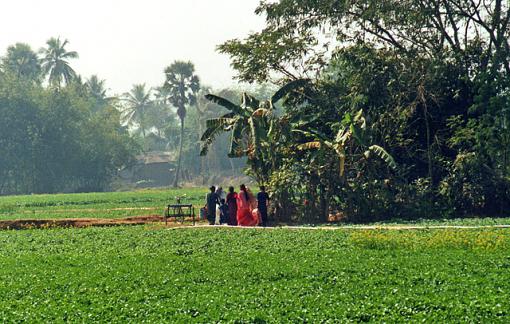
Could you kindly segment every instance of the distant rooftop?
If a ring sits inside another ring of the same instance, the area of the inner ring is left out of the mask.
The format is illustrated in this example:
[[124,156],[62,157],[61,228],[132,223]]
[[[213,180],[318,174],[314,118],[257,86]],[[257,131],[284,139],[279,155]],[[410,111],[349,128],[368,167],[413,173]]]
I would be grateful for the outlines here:
[[138,163],[143,164],[169,163],[173,163],[177,160],[175,154],[175,153],[167,151],[151,151],[151,152],[144,153],[146,154],[136,156]]

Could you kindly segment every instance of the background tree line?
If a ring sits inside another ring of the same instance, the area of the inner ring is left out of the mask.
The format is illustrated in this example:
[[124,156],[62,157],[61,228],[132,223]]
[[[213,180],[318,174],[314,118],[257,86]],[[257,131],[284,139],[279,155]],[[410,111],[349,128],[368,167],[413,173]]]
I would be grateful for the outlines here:
[[510,206],[509,158],[510,78],[510,10],[508,2],[497,0],[479,0],[340,1],[336,0],[302,1],[281,0],[276,2],[262,2],[256,12],[266,16],[266,29],[241,40],[231,40],[219,46],[220,51],[230,55],[240,81],[255,82],[271,82],[284,86],[285,99],[280,107],[273,104],[281,93],[260,101],[254,96],[244,96],[242,104],[237,107],[220,96],[208,98],[230,109],[230,114],[211,120],[202,139],[205,146],[213,141],[216,133],[231,132],[234,156],[246,156],[252,172],[260,183],[269,184],[277,204],[277,216],[283,218],[293,216],[312,221],[324,221],[329,213],[339,209],[352,221],[380,220],[390,218],[407,218],[504,214]]
[[[68,50],[69,41],[52,37],[37,54],[29,45],[20,43],[10,46],[0,61],[0,168],[0,194],[69,192],[110,190],[119,170],[133,165],[136,155],[151,151],[173,151],[192,176],[218,174],[239,175],[245,160],[233,161],[226,158],[226,138],[215,145],[214,154],[207,158],[199,159],[199,136],[207,118],[221,113],[221,107],[205,102],[203,97],[209,89],[201,85],[191,62],[175,61],[162,74],[165,80],[159,87],[150,88],[143,84],[134,85],[129,92],[119,95],[109,95],[104,80],[94,75],[85,80],[72,68],[72,60],[78,58],[78,52]],[[175,187],[181,182],[177,176],[172,183]],[[238,90],[225,90],[225,94]]]

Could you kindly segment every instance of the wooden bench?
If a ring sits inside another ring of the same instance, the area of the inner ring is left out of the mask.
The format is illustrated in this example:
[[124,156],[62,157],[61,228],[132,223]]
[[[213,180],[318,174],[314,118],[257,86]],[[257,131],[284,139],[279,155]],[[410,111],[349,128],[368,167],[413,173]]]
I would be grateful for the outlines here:
[[165,214],[164,213],[165,224],[167,224],[168,220],[168,218],[172,218],[172,216],[177,223],[178,218],[181,223],[184,222],[185,218],[191,218],[192,220],[193,225],[195,225],[195,210],[192,204],[171,204],[166,207]]

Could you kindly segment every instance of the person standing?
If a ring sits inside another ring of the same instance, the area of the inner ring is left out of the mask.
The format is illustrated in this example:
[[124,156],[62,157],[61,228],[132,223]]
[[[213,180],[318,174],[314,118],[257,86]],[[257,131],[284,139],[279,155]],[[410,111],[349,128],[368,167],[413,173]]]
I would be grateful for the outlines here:
[[265,186],[260,186],[260,191],[257,195],[257,206],[262,219],[262,226],[267,226],[268,219],[268,215],[267,204],[270,199],[269,196],[265,190]]
[[218,199],[225,199],[226,197],[222,187],[218,187],[216,190],[216,193],[218,197]]
[[234,190],[234,186],[230,186],[229,189],[229,193],[228,193],[226,198],[226,202],[228,206],[228,213],[229,217],[228,221],[228,225],[235,226],[237,226],[237,204],[236,200],[237,198],[237,194]]
[[253,196],[249,194],[246,186],[243,183],[240,187],[240,191],[237,195],[237,222],[239,226],[256,226],[258,223],[258,219],[255,218],[252,213],[253,208],[252,205]]
[[210,225],[214,225],[215,224],[216,212],[216,207],[220,202],[218,196],[215,191],[217,189],[213,186],[210,187],[210,192],[206,195],[207,215],[207,219]]
[[220,225],[227,224],[229,220],[229,214],[228,207],[226,203],[225,199],[221,199],[220,202],[221,203],[219,207],[220,213],[220,222],[219,220]]

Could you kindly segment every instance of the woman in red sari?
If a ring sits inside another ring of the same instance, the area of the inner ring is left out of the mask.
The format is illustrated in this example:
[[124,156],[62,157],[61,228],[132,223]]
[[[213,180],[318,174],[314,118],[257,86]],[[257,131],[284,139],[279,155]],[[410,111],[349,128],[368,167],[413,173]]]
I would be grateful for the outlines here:
[[240,191],[237,195],[237,221],[238,225],[243,226],[256,226],[258,223],[258,218],[253,216],[252,209],[253,211],[253,195],[250,195],[245,185],[243,183],[240,187]]
[[232,187],[229,187],[229,192],[226,197],[226,201],[228,206],[229,217],[228,221],[228,225],[235,226],[237,225],[237,194],[234,190],[234,187],[230,186]]

